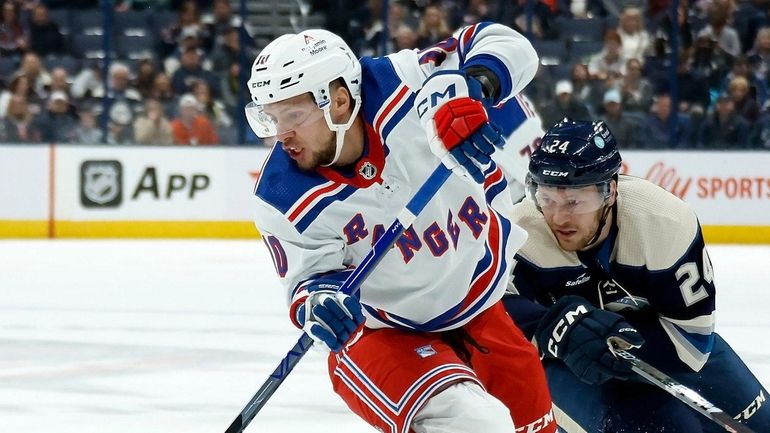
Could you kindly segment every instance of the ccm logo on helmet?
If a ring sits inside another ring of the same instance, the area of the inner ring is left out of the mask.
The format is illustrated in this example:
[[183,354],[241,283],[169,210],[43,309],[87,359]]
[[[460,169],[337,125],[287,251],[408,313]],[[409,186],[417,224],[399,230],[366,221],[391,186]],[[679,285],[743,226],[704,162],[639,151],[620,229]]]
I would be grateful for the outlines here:
[[252,87],[257,88],[269,85],[270,84],[270,80],[264,80],[266,81],[261,81],[252,83]]
[[568,176],[568,172],[557,171],[549,170],[543,170],[542,173],[545,176],[563,177],[567,177]]

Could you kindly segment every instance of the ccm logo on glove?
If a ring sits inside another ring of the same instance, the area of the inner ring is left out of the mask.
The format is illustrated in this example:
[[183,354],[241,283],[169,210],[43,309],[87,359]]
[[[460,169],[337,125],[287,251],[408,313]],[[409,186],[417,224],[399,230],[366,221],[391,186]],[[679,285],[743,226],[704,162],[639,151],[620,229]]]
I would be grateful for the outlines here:
[[562,319],[558,321],[552,332],[551,338],[548,341],[548,345],[547,349],[552,356],[558,358],[558,343],[560,343],[571,326],[580,316],[589,313],[585,305],[580,305],[573,310],[567,312]]
[[442,92],[434,92],[418,102],[416,109],[419,117],[422,118],[428,110],[430,108],[436,107],[440,101],[454,98],[457,94],[455,84],[451,84]]

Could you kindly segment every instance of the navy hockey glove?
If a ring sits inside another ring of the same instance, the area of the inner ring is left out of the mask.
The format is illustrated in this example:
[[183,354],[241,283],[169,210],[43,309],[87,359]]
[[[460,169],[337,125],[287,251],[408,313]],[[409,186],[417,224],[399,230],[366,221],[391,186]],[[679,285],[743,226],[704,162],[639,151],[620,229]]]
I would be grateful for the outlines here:
[[578,296],[566,296],[559,299],[548,311],[540,322],[535,334],[540,350],[548,357],[561,359],[570,370],[584,382],[591,384],[601,384],[613,378],[626,379],[630,376],[631,368],[628,363],[615,357],[609,349],[609,344],[614,343],[629,349],[640,348],[644,341],[640,334],[620,314],[596,308],[583,298]]
[[358,299],[338,292],[342,282],[330,279],[318,279],[305,286],[309,294],[303,303],[296,309],[296,317],[297,321],[304,331],[318,344],[333,352],[339,352],[356,333],[359,327],[363,324],[365,319],[362,313],[362,309]]
[[489,98],[484,98],[481,83],[461,70],[436,72],[427,79],[416,96],[415,105],[423,127],[426,132],[431,150],[442,162],[447,167],[457,174],[480,183],[484,182],[484,171],[491,162],[490,155],[494,152],[496,147],[502,147],[505,141],[499,128],[489,121],[485,105],[489,103]]

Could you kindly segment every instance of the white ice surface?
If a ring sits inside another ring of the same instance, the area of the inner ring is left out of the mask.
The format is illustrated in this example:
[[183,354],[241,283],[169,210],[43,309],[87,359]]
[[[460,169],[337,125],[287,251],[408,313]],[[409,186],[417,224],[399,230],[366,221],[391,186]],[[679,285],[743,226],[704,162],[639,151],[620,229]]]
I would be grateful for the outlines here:
[[[1,241],[0,246],[0,433],[222,433],[298,338],[298,332],[287,321],[284,302],[269,256],[259,241]],[[770,247],[710,246],[718,290],[717,330],[736,349],[764,384],[770,386]],[[326,373],[324,355],[311,350],[250,425],[246,432],[373,433],[371,428],[351,414],[332,391]]]

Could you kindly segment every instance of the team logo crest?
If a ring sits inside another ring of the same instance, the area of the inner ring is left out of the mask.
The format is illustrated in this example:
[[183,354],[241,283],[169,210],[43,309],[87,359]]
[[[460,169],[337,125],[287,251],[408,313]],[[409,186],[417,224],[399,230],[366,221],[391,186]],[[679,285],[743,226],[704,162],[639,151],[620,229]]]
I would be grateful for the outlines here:
[[359,173],[364,179],[369,180],[374,179],[377,174],[377,169],[375,165],[368,161],[365,161],[359,168]]
[[618,287],[616,283],[612,280],[604,280],[606,281],[601,281],[599,284],[600,288],[604,293],[609,295],[614,294],[618,292]]
[[84,207],[116,207],[122,202],[122,167],[120,162],[115,160],[108,160],[104,161],[86,161],[81,164],[81,202]]
[[416,348],[415,351],[421,358],[426,358],[437,354],[436,350],[430,345],[427,345]]

